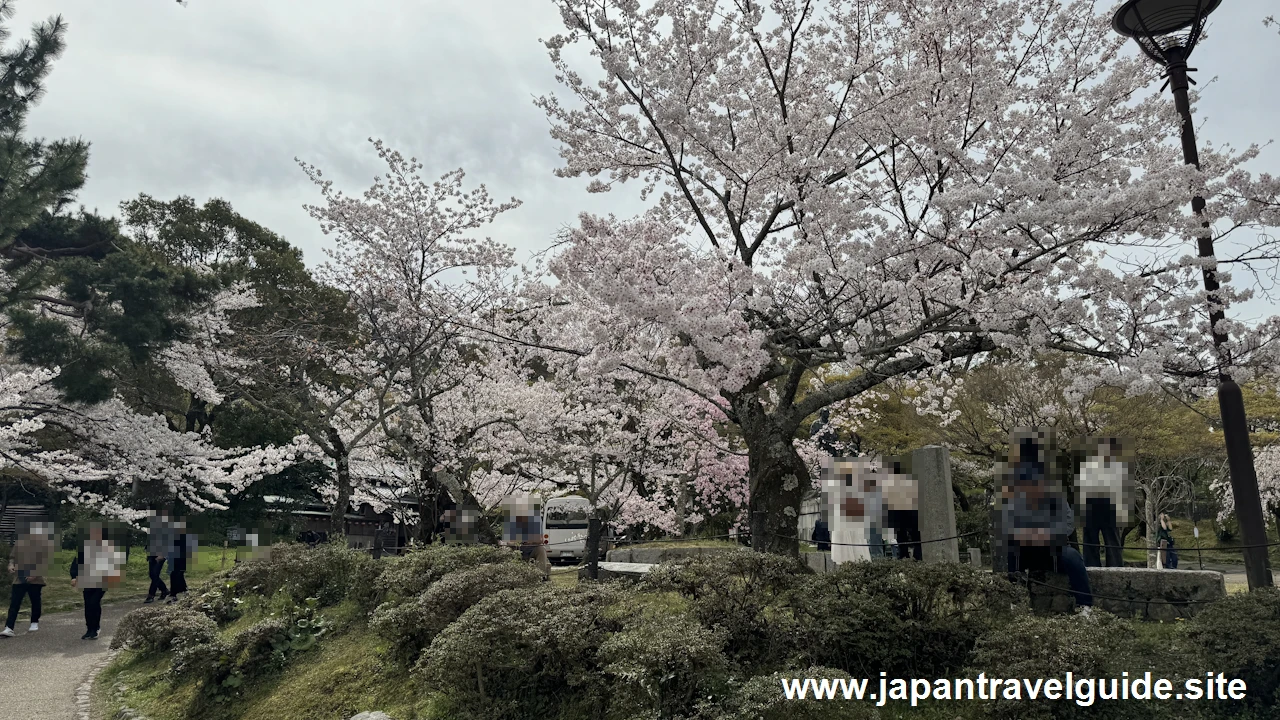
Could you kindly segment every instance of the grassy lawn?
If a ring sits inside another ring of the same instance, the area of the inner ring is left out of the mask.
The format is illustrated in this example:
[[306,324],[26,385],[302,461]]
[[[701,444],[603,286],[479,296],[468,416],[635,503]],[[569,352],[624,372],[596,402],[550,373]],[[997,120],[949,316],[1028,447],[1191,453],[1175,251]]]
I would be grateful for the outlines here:
[[[76,556],[75,550],[60,550],[55,553],[54,560],[46,577],[46,586],[42,593],[43,613],[68,611],[79,608],[82,602],[81,590],[72,587],[70,577],[70,567]],[[146,594],[150,584],[145,553],[144,549],[135,547],[130,554],[121,585],[109,590],[102,601],[108,603],[134,600]],[[194,560],[190,565],[187,574],[188,584],[193,588],[222,567],[222,547],[202,547]],[[25,604],[19,616],[22,620],[29,617],[29,606]],[[233,555],[228,551],[227,564],[232,563]],[[168,582],[167,567],[163,578]]]

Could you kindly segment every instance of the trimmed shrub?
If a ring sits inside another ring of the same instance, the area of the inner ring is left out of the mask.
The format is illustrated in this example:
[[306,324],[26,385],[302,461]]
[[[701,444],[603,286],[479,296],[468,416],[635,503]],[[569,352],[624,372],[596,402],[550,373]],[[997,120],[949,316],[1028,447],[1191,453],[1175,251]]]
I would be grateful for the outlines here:
[[640,612],[626,618],[620,631],[611,635],[600,645],[599,656],[603,672],[609,677],[622,681],[613,684],[614,691],[609,698],[611,710],[627,710],[627,718],[652,712],[658,718],[682,717],[693,711],[698,700],[721,693],[726,681],[730,663],[722,652],[723,632],[708,630],[691,618],[681,615],[662,615]]
[[507,717],[529,720],[563,717],[602,717],[611,687],[606,685],[596,657],[610,630],[617,630],[620,623],[609,618],[609,607],[626,592],[610,585],[571,588],[542,584],[537,588],[506,590],[480,600],[438,635],[418,661],[414,674],[432,688],[446,695],[458,718],[486,718]]
[[[1136,641],[1132,622],[1101,611],[1088,614],[1047,616],[1023,615],[978,639],[966,676],[975,678],[980,671],[990,678],[1062,678],[1069,671],[1077,678],[1121,678],[1122,672],[1136,669],[1128,666],[1130,658],[1126,650]],[[991,717],[1014,720],[1063,719],[1101,717],[1122,719],[1148,717],[1161,707],[1137,701],[1117,702],[1098,700],[1094,690],[1094,705],[1085,707],[1072,700],[1008,700],[1003,697],[987,704]]]
[[838,669],[823,667],[808,667],[752,677],[741,683],[723,700],[709,700],[701,703],[697,712],[690,716],[692,720],[739,720],[746,717],[755,720],[878,720],[882,717],[870,702],[818,700],[810,696],[805,699],[788,699],[783,690],[782,680],[806,679],[834,679],[847,677],[846,673]]
[[367,553],[331,544],[324,544],[313,547],[292,543],[275,545],[266,553],[235,566],[226,578],[233,583],[236,595],[255,592],[269,597],[282,590],[288,593],[296,602],[301,603],[308,598],[317,598],[321,606],[335,605],[345,599],[356,584],[367,579],[378,563]]
[[542,572],[524,563],[503,562],[498,564],[488,564],[452,572],[435,582],[415,599],[401,604],[385,603],[374,612],[370,625],[371,629],[391,642],[395,659],[410,668],[421,653],[444,628],[458,618],[469,608],[487,596],[506,590],[537,587],[542,583]]
[[833,573],[804,577],[790,599],[799,638],[793,664],[833,666],[862,677],[873,677],[883,670],[893,677],[942,677],[962,668],[979,637],[1017,612],[1011,608],[1025,608],[1025,592],[1005,579],[962,565],[888,561],[843,564]]
[[481,565],[519,562],[520,554],[503,547],[483,545],[460,546],[430,545],[398,557],[384,559],[374,584],[378,596],[376,602],[397,601],[418,596],[433,583],[452,572]]
[[184,607],[149,606],[132,611],[123,617],[111,641],[111,649],[127,648],[145,654],[152,654],[171,651],[177,646],[192,646],[212,642],[217,635],[217,623],[205,614]]
[[777,555],[743,551],[688,558],[662,564],[652,570],[643,582],[642,588],[660,592],[676,592],[689,600],[691,612],[703,627],[723,632],[726,652],[731,659],[750,669],[777,668],[796,650],[798,634],[793,615],[786,610],[803,578],[812,573],[796,559]]
[[1269,588],[1232,595],[1205,608],[1181,626],[1181,637],[1201,662],[1200,671],[1223,672],[1227,677],[1244,679],[1248,689],[1246,704],[1258,707],[1275,707],[1280,704],[1280,590]]

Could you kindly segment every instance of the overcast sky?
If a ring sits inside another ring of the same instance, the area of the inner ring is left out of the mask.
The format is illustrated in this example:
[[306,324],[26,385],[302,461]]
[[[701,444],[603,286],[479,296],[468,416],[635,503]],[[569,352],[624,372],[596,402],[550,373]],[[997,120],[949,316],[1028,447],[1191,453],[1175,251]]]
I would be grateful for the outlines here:
[[[588,195],[583,181],[554,178],[558,150],[532,97],[558,90],[545,49],[538,41],[564,29],[552,0],[192,0],[185,8],[170,0],[18,0],[13,35],[22,37],[33,22],[61,13],[69,24],[67,52],[54,66],[44,99],[30,116],[30,134],[51,138],[79,136],[91,142],[90,177],[79,199],[88,207],[116,215],[119,202],[145,192],[163,200],[189,194],[201,202],[215,196],[304,249],[309,264],[321,262],[325,239],[301,206],[320,197],[294,162],[294,156],[316,165],[347,194],[359,194],[385,169],[366,140],[371,135],[424,162],[428,179],[460,165],[499,198],[518,197],[526,203],[493,227],[492,236],[525,251],[541,249],[582,210],[630,215],[643,207],[633,192]],[[1278,137],[1280,36],[1260,21],[1276,11],[1275,0],[1224,0],[1193,62],[1204,93],[1196,120],[1202,136],[1241,147]],[[1272,146],[1251,168],[1280,175],[1280,146]]]

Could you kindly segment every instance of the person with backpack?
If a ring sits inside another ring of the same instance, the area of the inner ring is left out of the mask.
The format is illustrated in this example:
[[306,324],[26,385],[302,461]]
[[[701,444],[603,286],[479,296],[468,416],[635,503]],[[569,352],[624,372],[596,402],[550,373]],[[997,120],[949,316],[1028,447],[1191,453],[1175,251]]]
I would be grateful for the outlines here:
[[8,566],[9,573],[14,576],[11,592],[11,600],[4,628],[0,632],[0,637],[14,637],[17,617],[24,599],[30,597],[31,613],[28,632],[38,632],[41,613],[41,594],[46,583],[44,577],[54,552],[54,524],[41,521],[34,521],[21,531],[12,551]]

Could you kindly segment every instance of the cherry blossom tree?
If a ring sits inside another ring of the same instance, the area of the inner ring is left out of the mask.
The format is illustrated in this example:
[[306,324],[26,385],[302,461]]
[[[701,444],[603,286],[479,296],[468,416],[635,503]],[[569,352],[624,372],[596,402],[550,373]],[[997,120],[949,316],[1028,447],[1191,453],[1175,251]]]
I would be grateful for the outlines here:
[[[1271,519],[1280,529],[1280,445],[1271,444],[1255,449],[1254,453],[1256,470],[1263,507],[1271,514]],[[1219,523],[1224,523],[1234,512],[1234,496],[1231,488],[1229,476],[1225,475],[1211,484],[1211,489],[1220,503],[1220,510],[1217,518]]]
[[[792,438],[818,410],[860,395],[897,376],[924,384],[940,382],[953,365],[1000,348],[1022,355],[1049,348],[1081,356],[1075,390],[1105,381],[1143,392],[1174,382],[1211,386],[1222,366],[1240,382],[1277,363],[1279,320],[1227,323],[1232,342],[1220,356],[1210,343],[1200,269],[1207,263],[1227,282],[1231,271],[1275,256],[1269,240],[1242,239],[1239,230],[1265,224],[1277,194],[1272,178],[1252,178],[1239,167],[1258,153],[1202,144],[1200,172],[1181,163],[1174,106],[1154,92],[1155,69],[1125,49],[1104,8],[1085,1],[987,0],[959,4],[937,0],[556,0],[567,30],[545,42],[569,101],[551,95],[537,99],[562,147],[561,177],[591,176],[591,192],[636,180],[655,204],[645,215],[629,220],[583,216],[551,264],[560,297],[596,329],[566,349],[674,384],[721,405],[748,445],[753,545],[762,550],[797,552],[795,515],[812,480]],[[1197,260],[1186,242],[1201,230],[1185,206],[1193,193],[1205,196],[1220,248],[1218,259]],[[583,47],[599,64],[588,77],[575,68],[573,48]],[[640,347],[619,340],[642,333],[657,340]],[[1250,296],[1238,288],[1219,297],[1230,304]]]
[[[256,372],[236,374],[223,367],[228,377],[240,377],[236,390],[263,410],[287,413],[301,423],[314,448],[332,465],[333,526],[337,529],[356,489],[351,461],[396,440],[423,480],[432,480],[441,461],[429,439],[407,437],[408,428],[435,429],[435,398],[464,382],[472,364],[461,321],[484,312],[504,286],[503,274],[511,267],[511,249],[470,234],[519,203],[493,203],[484,186],[465,192],[463,170],[451,171],[430,184],[417,175],[423,164],[370,140],[389,172],[359,197],[345,196],[314,166],[298,163],[320,191],[325,204],[306,207],[336,244],[318,275],[321,282],[340,292],[348,326],[336,334],[305,319],[262,335],[255,344]],[[391,421],[410,412],[418,415],[416,423]]]

